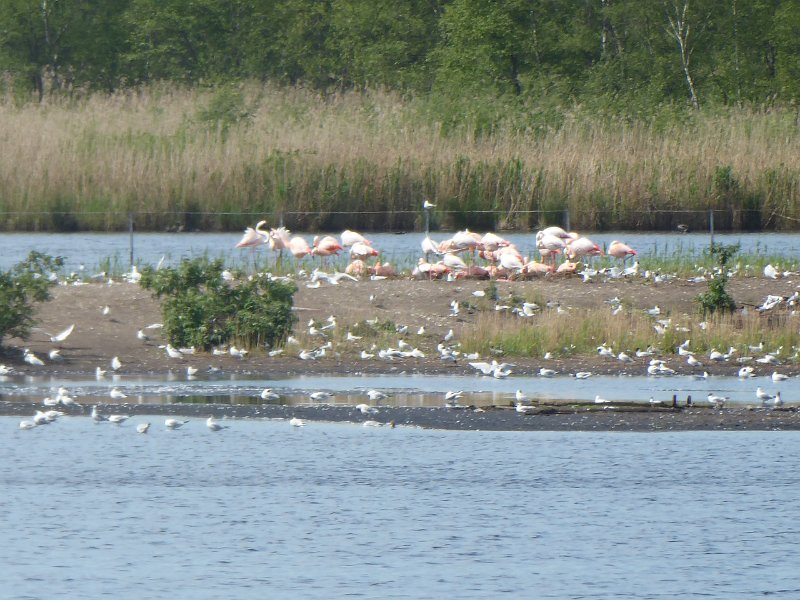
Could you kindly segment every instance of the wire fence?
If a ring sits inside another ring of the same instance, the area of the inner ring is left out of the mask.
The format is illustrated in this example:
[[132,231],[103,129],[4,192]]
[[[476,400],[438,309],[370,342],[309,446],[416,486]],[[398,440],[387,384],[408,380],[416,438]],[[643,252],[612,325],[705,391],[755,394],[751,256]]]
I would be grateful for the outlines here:
[[[571,210],[567,209],[523,209],[511,208],[454,210],[434,208],[429,211],[404,209],[390,210],[341,210],[299,211],[295,210],[249,211],[199,211],[193,210],[149,211],[143,210],[122,212],[118,211],[0,211],[0,219],[6,221],[23,218],[56,218],[99,217],[132,219],[136,222],[143,219],[163,217],[167,218],[177,216],[201,218],[215,217],[260,218],[266,217],[276,222],[282,219],[313,217],[321,215],[332,216],[381,216],[387,219],[398,216],[407,216],[416,217],[426,214],[434,214],[442,217],[468,215],[487,215],[504,216],[509,215],[549,217],[569,222]],[[728,216],[740,216],[746,220],[755,216],[765,217],[764,211],[760,209],[730,208],[706,209],[647,209],[636,213],[644,215],[658,215],[700,217],[707,217],[709,223],[713,222],[715,215]],[[623,218],[631,211],[587,209],[592,215]],[[772,212],[767,214],[769,219],[780,219],[800,223],[800,218]]]

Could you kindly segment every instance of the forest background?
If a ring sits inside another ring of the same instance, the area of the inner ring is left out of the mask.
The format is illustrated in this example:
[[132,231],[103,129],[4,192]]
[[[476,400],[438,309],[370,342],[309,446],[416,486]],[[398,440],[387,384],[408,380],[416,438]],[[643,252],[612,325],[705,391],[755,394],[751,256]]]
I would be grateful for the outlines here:
[[138,228],[237,229],[261,217],[299,229],[336,229],[345,226],[384,230],[421,228],[423,198],[436,203],[433,227],[533,228],[548,222],[587,229],[706,227],[712,213],[718,229],[799,229],[800,209],[800,3],[796,0],[393,0],[4,0],[0,5],[0,135],[5,149],[0,171],[0,212],[4,229],[122,229],[135,217]]

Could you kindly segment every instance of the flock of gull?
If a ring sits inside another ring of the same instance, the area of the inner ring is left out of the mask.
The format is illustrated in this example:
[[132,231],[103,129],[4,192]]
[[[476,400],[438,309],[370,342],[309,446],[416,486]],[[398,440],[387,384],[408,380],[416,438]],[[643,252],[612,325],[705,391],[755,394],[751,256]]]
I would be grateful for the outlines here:
[[[658,282],[676,277],[639,269],[638,260],[628,267],[626,261],[637,256],[636,250],[619,241],[612,242],[604,253],[622,261],[621,265],[602,269],[594,268],[591,259],[604,251],[587,237],[555,227],[548,227],[535,234],[541,262],[522,256],[514,245],[495,233],[477,234],[467,230],[458,232],[448,239],[436,243],[427,234],[420,245],[423,253],[412,273],[413,277],[457,280],[463,277],[516,279],[535,276],[577,273],[585,282],[600,276],[608,279],[638,277]],[[317,288],[322,282],[337,286],[343,279],[354,280],[368,276],[374,280],[398,275],[390,263],[366,262],[380,255],[369,240],[357,232],[346,230],[339,236],[315,236],[311,244],[282,227],[265,230],[266,221],[261,221],[253,228],[247,228],[237,247],[254,249],[263,245],[280,254],[285,250],[298,259],[308,256],[329,257],[348,251],[351,260],[344,272],[327,273],[316,267],[311,273],[299,269],[296,279],[307,278],[307,288]],[[743,379],[755,376],[752,362],[777,366],[783,348],[766,350],[763,343],[749,348],[753,356],[738,356],[734,347],[725,352],[713,350],[705,357],[697,356],[686,341],[675,349],[674,358],[684,361],[695,378],[709,378],[708,366],[736,360],[741,366],[737,375]],[[477,353],[462,353],[451,328],[437,346],[438,359],[445,362],[465,361],[481,375],[502,379],[514,374],[514,364],[483,361]],[[300,342],[291,336],[283,348],[270,350],[269,355],[276,356],[297,346],[297,357],[302,360],[317,360],[333,349],[332,335],[337,326],[336,319],[332,314],[326,321],[309,320],[306,339],[320,341],[314,348],[299,348]],[[632,351],[614,350],[605,343],[597,347],[598,355],[625,364],[641,363],[650,377],[668,377],[678,374],[676,368],[657,356],[652,348]],[[426,358],[426,353],[410,342],[414,334],[423,335],[426,329],[397,325],[397,344],[386,348],[373,347],[361,349],[360,358],[390,361],[412,358]],[[45,399],[46,411],[38,411],[33,418],[20,423],[20,428],[27,429],[51,422],[63,413],[57,410],[58,405],[68,407],[73,401],[62,388],[54,399]],[[518,305],[498,304],[494,308],[527,319],[547,309],[561,314],[565,310],[556,302],[542,307],[533,302],[522,302]],[[800,300],[800,290],[790,297],[770,295],[755,310],[763,312],[782,306],[794,310]],[[654,327],[661,335],[671,328],[681,330],[655,306],[646,311],[654,320]],[[772,394],[759,387],[755,394],[761,406],[783,407],[780,390]],[[180,360],[194,353],[194,348],[175,348],[168,344],[162,346],[168,359]],[[530,399],[518,389],[514,403],[519,413],[531,413]],[[123,424],[128,415],[99,415],[95,408],[92,413],[93,421]],[[59,346],[74,332],[74,323],[59,333],[47,334],[54,346]],[[767,265],[762,273],[770,280],[798,274]],[[213,355],[225,354],[244,360],[248,350],[231,347],[213,349]],[[444,401],[445,408],[459,408],[463,392],[447,392]],[[102,379],[110,367],[113,374],[123,366],[115,355],[106,368],[96,367],[96,378]],[[26,348],[22,359],[32,366],[44,366],[45,360]],[[163,326],[156,322],[138,330],[137,339],[149,342],[150,331]],[[328,401],[332,394],[320,391],[309,394],[310,401],[317,403]],[[721,407],[730,399],[710,392],[707,403]],[[115,386],[108,394],[113,401],[121,402],[128,396]],[[141,276],[135,266],[123,278],[130,283],[138,283]],[[60,347],[54,347],[46,357],[52,363],[63,359]],[[699,282],[716,275],[714,270],[704,270],[690,281]],[[367,396],[372,403],[380,402],[387,395],[371,389]],[[260,397],[267,402],[280,399],[276,392],[267,388]],[[559,372],[543,366],[536,374],[541,377],[553,377]],[[608,300],[613,316],[622,309],[619,298]],[[218,431],[224,427],[210,416],[206,423],[210,430]],[[167,418],[166,429],[177,429],[186,422]],[[362,338],[349,330],[343,340],[355,344]],[[775,370],[771,379],[776,385],[789,377]],[[372,414],[376,407],[363,404],[355,407],[366,415]],[[455,299],[450,306],[450,316],[458,316],[461,306]],[[570,375],[578,379],[592,377],[591,371],[580,371]],[[12,368],[0,364],[0,377],[14,373]],[[151,424],[142,422],[136,430],[145,434]],[[186,372],[190,379],[198,372],[196,367],[188,366]],[[292,419],[291,424],[298,427],[305,424],[301,419]],[[378,326],[377,320],[366,320],[365,325]],[[233,280],[234,275],[227,271],[222,275]],[[598,395],[594,402],[607,403]],[[552,358],[551,353],[545,353],[544,360]],[[103,307],[106,316],[111,308]],[[795,361],[800,356],[795,348]]]

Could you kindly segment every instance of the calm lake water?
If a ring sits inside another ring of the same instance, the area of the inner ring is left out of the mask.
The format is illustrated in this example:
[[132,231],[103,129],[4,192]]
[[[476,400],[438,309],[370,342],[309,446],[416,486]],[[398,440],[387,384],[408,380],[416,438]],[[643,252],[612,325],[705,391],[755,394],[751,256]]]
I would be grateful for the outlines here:
[[146,436],[134,432],[140,416],[120,426],[96,425],[87,417],[73,417],[30,431],[17,430],[18,419],[0,419],[0,482],[4,498],[0,525],[3,598],[315,598],[497,598],[695,598],[800,597],[795,559],[800,541],[797,496],[800,474],[791,459],[800,452],[800,434],[788,432],[704,432],[647,434],[450,432],[311,423],[300,430],[283,421],[227,421],[229,429],[211,434],[198,419],[175,431],[166,431],[159,416]]
[[[31,250],[66,258],[66,270],[75,271],[82,264],[89,270],[93,270],[105,260],[123,271],[130,266],[131,240],[129,234],[117,233],[0,233],[0,268],[6,269],[25,258]],[[134,263],[155,265],[164,257],[166,264],[176,264],[182,259],[207,255],[212,258],[223,258],[228,266],[249,264],[253,254],[248,250],[238,250],[234,247],[241,237],[241,233],[136,233],[133,238]],[[638,250],[641,258],[680,255],[699,255],[708,248],[710,237],[707,233],[693,233],[685,234],[642,232],[609,232],[597,233],[585,232],[592,240],[604,247],[614,240],[624,241]],[[734,234],[717,234],[714,240],[726,244],[740,243],[742,252],[749,254],[775,255],[796,258],[800,253],[800,233],[738,233]],[[420,243],[424,237],[423,233],[416,232],[407,234],[373,233],[368,234],[376,249],[380,249],[382,258],[401,265],[414,263],[421,254]],[[524,255],[538,256],[535,247],[535,233],[510,233],[502,234],[516,244]],[[437,241],[445,240],[452,233],[434,232],[430,236]],[[259,255],[268,255],[266,248],[259,248]],[[310,243],[314,234],[303,234]],[[307,265],[317,264],[309,259]]]
[[322,375],[266,378],[262,375],[223,374],[213,377],[202,375],[187,378],[185,373],[177,372],[170,377],[125,375],[95,379],[21,375],[0,377],[0,400],[38,401],[47,396],[54,396],[61,385],[66,386],[71,394],[84,404],[108,402],[110,388],[117,387],[128,396],[127,403],[192,402],[238,404],[258,401],[263,388],[272,388],[282,396],[281,402],[288,404],[308,404],[310,392],[327,391],[335,394],[327,403],[353,406],[366,401],[366,391],[375,388],[391,395],[380,403],[387,406],[428,407],[443,406],[445,392],[463,390],[465,404],[502,405],[514,400],[515,391],[521,388],[533,401],[566,400],[593,401],[597,395],[607,400],[648,403],[650,397],[667,402],[676,394],[682,403],[688,395],[701,404],[711,392],[728,397],[731,405],[759,404],[755,392],[759,386],[773,394],[780,390],[785,404],[800,404],[799,380],[795,377],[776,383],[768,375],[745,379],[715,376],[700,380],[688,375],[665,377],[595,375],[587,379],[575,379],[565,374],[550,378],[520,374],[504,379],[466,375],[426,375],[407,373],[388,375],[352,375],[344,376]]

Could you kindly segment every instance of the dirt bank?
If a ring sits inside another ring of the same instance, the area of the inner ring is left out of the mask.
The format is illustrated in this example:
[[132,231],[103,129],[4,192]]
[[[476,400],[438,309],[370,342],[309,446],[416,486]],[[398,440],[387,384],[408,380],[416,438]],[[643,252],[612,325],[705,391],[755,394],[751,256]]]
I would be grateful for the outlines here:
[[[341,331],[367,318],[407,325],[412,332],[424,325],[426,333],[410,340],[427,354],[427,358],[386,361],[377,359],[361,360],[351,346],[347,352],[335,347],[322,359],[307,361],[298,359],[299,347],[288,347],[282,356],[271,357],[256,348],[246,360],[201,353],[179,360],[167,358],[162,346],[165,342],[159,329],[144,329],[150,339],[144,342],[137,338],[137,331],[161,320],[160,308],[149,292],[134,284],[122,283],[55,287],[52,301],[37,306],[39,325],[28,340],[4,339],[2,362],[24,373],[78,375],[93,374],[97,366],[107,369],[113,356],[118,356],[122,364],[121,374],[160,373],[190,365],[202,369],[217,367],[230,372],[253,373],[339,373],[356,370],[365,373],[390,373],[399,371],[452,374],[473,372],[466,362],[445,363],[436,359],[436,346],[450,328],[458,336],[471,327],[479,315],[462,309],[457,317],[450,314],[451,301],[476,302],[472,292],[486,290],[487,281],[449,282],[398,280],[351,282],[311,289],[301,283],[294,302],[300,320],[297,329],[303,329],[310,318],[322,320],[333,314]],[[616,296],[631,307],[645,309],[658,305],[669,315],[696,314],[695,297],[707,286],[681,281],[660,284],[626,281],[587,284],[575,279],[496,283],[500,297],[535,297],[544,302],[556,302],[574,312],[605,305],[605,301]],[[645,358],[628,365],[593,355],[552,360],[514,358],[515,373],[533,373],[543,365],[563,373],[589,370],[598,373],[645,374]],[[751,278],[731,280],[730,289],[739,304],[758,306],[768,294],[791,295],[797,288],[795,281]],[[61,361],[49,361],[46,356],[54,346],[48,338],[74,322],[75,330],[60,346]],[[30,366],[22,360],[22,349],[29,348],[46,361],[44,366]],[[734,375],[740,365],[733,362],[713,365],[713,374]],[[757,374],[770,374],[775,367],[755,364]],[[798,374],[797,365],[782,365],[783,372]],[[676,367],[690,373],[682,360]]]

